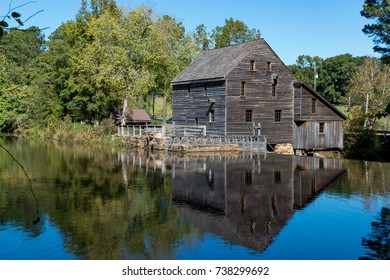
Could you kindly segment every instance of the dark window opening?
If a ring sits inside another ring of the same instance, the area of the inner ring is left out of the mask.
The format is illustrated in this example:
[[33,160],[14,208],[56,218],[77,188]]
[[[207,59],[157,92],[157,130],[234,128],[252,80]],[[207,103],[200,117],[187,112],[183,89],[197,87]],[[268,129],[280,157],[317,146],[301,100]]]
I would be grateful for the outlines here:
[[316,113],[317,101],[316,99],[312,99],[311,104],[311,111],[312,113]]
[[187,92],[189,98],[190,96],[191,89],[190,85],[187,85]]
[[281,122],[282,116],[282,111],[280,110],[275,110],[275,122]]
[[195,125],[196,125],[200,124],[198,122],[198,118],[195,118]]
[[252,59],[250,62],[250,70],[252,71],[256,70],[255,65],[256,67],[255,63],[254,59],[253,61]]
[[204,96],[207,96],[208,92],[207,91],[207,84],[204,84]]
[[253,110],[246,110],[245,113],[245,122],[252,122],[253,118]]
[[267,63],[267,71],[271,71],[271,63],[269,60]]
[[273,83],[272,86],[272,96],[275,97],[276,95],[276,83]]
[[280,171],[274,171],[274,183],[276,184],[280,184],[282,182],[281,173]]
[[325,133],[324,129],[325,127],[325,123],[319,123],[319,132],[320,134],[324,134]]
[[246,83],[247,82],[243,81],[241,83],[241,96],[246,96]]
[[250,172],[245,172],[245,185],[252,185],[252,173]]

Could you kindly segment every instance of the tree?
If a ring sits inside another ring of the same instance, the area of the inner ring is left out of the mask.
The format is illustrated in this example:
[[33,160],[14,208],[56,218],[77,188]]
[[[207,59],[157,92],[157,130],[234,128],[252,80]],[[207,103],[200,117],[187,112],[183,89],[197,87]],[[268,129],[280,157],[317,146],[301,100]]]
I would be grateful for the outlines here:
[[362,12],[361,10],[361,15],[366,18],[374,21],[374,23],[365,25],[362,31],[367,35],[373,37],[374,45],[374,51],[382,54],[382,58],[385,63],[390,63],[390,27],[389,23],[390,19],[390,2],[387,0],[365,0]]
[[363,65],[364,57],[354,57],[350,54],[343,54],[337,56],[331,57],[323,60],[319,73],[318,87],[317,88],[320,93],[329,101],[335,104],[339,104],[343,102],[348,92],[349,92],[350,82],[359,66]]
[[375,128],[376,122],[378,119],[378,114],[385,111],[390,101],[390,66],[384,65],[376,58],[372,57],[369,57],[364,60],[364,63],[357,71],[351,82],[349,96],[354,104],[364,109],[365,118],[364,127],[369,129]]
[[243,21],[231,19],[225,19],[225,24],[222,26],[217,26],[211,31],[211,35],[207,31],[207,27],[203,24],[197,26],[193,35],[195,44],[202,50],[206,50],[212,48],[220,48],[232,45],[246,42],[254,40],[260,39],[260,29],[250,29]]
[[300,55],[297,59],[295,65],[290,65],[289,68],[291,72],[292,72],[296,79],[314,88],[314,84],[315,68],[317,72],[320,70],[322,65],[323,59],[317,56],[313,57],[312,57],[308,55]]
[[253,40],[260,39],[260,29],[250,29],[244,22],[231,18],[225,20],[225,26],[216,26],[214,30],[212,31],[211,36],[215,44],[215,48],[219,48],[241,43],[247,42]]
[[200,24],[195,28],[194,37],[195,44],[202,50],[208,50],[210,47],[212,43],[210,38],[209,36],[211,35],[207,32],[207,28],[204,24]]

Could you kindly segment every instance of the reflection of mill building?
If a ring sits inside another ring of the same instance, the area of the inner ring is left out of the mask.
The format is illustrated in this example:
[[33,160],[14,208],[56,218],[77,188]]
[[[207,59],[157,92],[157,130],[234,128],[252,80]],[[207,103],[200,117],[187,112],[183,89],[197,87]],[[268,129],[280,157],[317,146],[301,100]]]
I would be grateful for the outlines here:
[[249,160],[242,158],[228,159],[224,158],[216,159],[201,159],[195,160],[173,159],[173,199],[181,213],[193,224],[201,229],[222,237],[230,242],[260,251],[265,250],[272,240],[286,224],[297,209],[301,209],[333,180],[344,172],[342,168],[342,162],[332,159],[326,159],[299,157],[283,157],[272,155],[265,155]]

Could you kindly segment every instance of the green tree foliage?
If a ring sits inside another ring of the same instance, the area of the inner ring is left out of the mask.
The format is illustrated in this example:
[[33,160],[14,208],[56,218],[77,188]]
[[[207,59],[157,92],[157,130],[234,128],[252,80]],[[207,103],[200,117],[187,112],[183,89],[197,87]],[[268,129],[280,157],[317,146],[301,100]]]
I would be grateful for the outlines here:
[[243,21],[231,19],[225,19],[225,24],[222,26],[217,26],[212,30],[210,34],[207,32],[207,28],[204,24],[198,25],[195,30],[194,37],[195,44],[202,50],[206,50],[212,48],[219,48],[250,41],[260,39],[260,29],[252,29],[247,26]]
[[364,128],[375,128],[378,119],[378,115],[386,111],[387,106],[390,102],[390,66],[384,65],[376,58],[372,57],[369,57],[364,60],[364,64],[359,68],[351,81],[350,91],[348,95],[351,99],[351,101],[354,105],[359,106],[364,110],[365,118]]
[[170,81],[187,65],[191,62],[197,51],[191,37],[185,34],[185,30],[181,23],[168,16],[155,14],[151,9],[141,6],[133,10],[119,9],[114,0],[83,0],[79,11],[74,20],[64,23],[50,35],[46,43],[38,27],[22,31],[12,29],[4,35],[0,42],[3,52],[0,77],[1,99],[0,118],[3,124],[0,128],[2,132],[14,130],[22,125],[26,127],[36,125],[46,127],[58,126],[60,120],[69,118],[74,121],[92,122],[106,118],[116,109],[122,107],[124,96],[128,96],[129,106],[139,107],[147,109],[155,96],[164,96],[170,99]]
[[[5,132],[11,132],[18,128],[27,126],[30,119],[26,112],[29,105],[28,100],[28,96],[33,96],[32,91],[32,81],[31,77],[33,73],[32,69],[33,61],[39,57],[44,51],[44,38],[40,30],[36,27],[31,27],[26,30],[11,29],[10,32],[5,35],[0,42],[0,47],[2,51],[0,58],[2,66],[0,70],[0,131]],[[36,113],[34,110],[32,113]]]
[[382,54],[382,58],[385,63],[390,63],[390,27],[389,23],[390,19],[390,2],[387,0],[365,0],[361,14],[364,17],[374,22],[373,23],[364,25],[363,31],[367,36],[373,37],[374,45],[374,51]]
[[301,55],[299,56],[295,65],[290,65],[289,67],[294,76],[299,80],[314,88],[314,78],[316,72],[318,76],[316,80],[316,90],[323,95],[326,99],[335,104],[346,103],[346,96],[349,91],[350,82],[357,68],[363,63],[364,57],[354,57],[350,54],[345,54],[323,59],[317,56],[313,57],[306,55]]

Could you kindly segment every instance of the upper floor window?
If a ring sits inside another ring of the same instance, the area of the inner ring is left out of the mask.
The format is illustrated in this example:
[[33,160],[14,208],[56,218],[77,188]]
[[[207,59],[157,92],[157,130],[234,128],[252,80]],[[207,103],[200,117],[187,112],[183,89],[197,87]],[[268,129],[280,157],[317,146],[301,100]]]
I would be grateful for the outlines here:
[[250,70],[252,71],[256,70],[256,64],[255,60],[251,60],[250,63]]
[[276,90],[277,84],[275,79],[272,85],[272,96],[275,97],[276,95]]
[[271,71],[271,63],[269,60],[267,63],[267,71]]
[[311,113],[316,113],[317,105],[317,100],[313,98],[311,101]]
[[241,96],[246,96],[246,81],[242,81],[241,84]]

